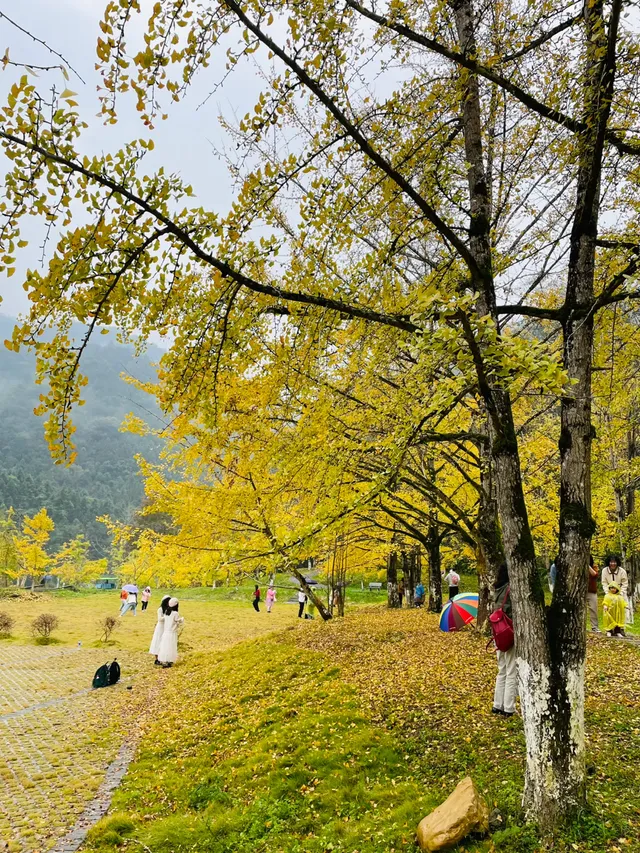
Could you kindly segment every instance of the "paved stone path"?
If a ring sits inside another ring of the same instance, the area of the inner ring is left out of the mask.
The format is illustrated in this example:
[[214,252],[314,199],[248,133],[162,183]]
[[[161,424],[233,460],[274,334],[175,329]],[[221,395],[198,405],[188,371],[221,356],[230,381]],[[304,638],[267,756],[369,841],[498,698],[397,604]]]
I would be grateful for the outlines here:
[[113,792],[121,782],[131,761],[135,754],[136,742],[132,739],[121,746],[115,759],[111,763],[107,769],[104,780],[93,799],[86,807],[71,830],[57,843],[50,853],[76,853],[83,842],[89,829],[104,816],[110,805]]
[[52,850],[75,851],[92,822],[106,811],[113,788],[118,785],[135,750],[135,731],[141,710],[149,699],[150,685],[141,676],[148,668],[148,655],[118,652],[123,674],[121,684],[94,692],[90,686],[94,672],[109,656],[104,650],[96,649],[3,645],[0,652],[0,838],[12,853],[33,853]]

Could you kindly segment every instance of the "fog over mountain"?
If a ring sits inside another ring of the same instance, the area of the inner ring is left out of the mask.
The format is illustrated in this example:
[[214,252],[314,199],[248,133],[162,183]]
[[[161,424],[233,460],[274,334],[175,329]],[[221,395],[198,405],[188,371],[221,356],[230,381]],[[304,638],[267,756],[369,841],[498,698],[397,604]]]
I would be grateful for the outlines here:
[[[73,418],[77,431],[74,438],[78,451],[77,463],[67,468],[53,464],[43,436],[43,419],[32,414],[42,388],[35,384],[34,357],[27,352],[13,353],[0,345],[0,510],[13,506],[19,520],[25,512],[31,515],[45,505],[56,525],[50,541],[50,552],[81,532],[92,542],[94,557],[104,556],[110,546],[106,529],[95,517],[105,513],[124,521],[142,503],[143,487],[134,458],[138,452],[151,459],[157,455],[158,445],[153,439],[121,432],[119,428],[126,414],[131,411],[153,423],[158,414],[153,398],[120,379],[123,373],[147,382],[155,377],[154,365],[163,352],[152,345],[143,357],[137,358],[131,346],[116,343],[113,335],[96,337],[83,356],[82,371],[90,380],[83,394],[87,404],[74,412]],[[15,319],[0,314],[0,342],[10,337]]]

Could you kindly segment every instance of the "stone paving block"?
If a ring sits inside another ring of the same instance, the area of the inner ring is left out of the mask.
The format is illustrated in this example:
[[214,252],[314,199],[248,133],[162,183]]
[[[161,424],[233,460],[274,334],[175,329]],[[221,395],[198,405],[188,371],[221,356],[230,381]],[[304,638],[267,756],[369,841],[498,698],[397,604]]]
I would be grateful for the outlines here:
[[118,766],[117,758],[128,730],[138,716],[145,687],[141,675],[149,670],[149,658],[141,653],[118,652],[117,656],[122,668],[123,678],[118,686],[95,691],[90,688],[94,671],[111,656],[102,649],[77,649],[11,645],[0,647],[0,786],[4,795],[0,799],[0,840],[17,844],[21,853],[44,853],[68,835],[105,781],[105,775],[111,765]]

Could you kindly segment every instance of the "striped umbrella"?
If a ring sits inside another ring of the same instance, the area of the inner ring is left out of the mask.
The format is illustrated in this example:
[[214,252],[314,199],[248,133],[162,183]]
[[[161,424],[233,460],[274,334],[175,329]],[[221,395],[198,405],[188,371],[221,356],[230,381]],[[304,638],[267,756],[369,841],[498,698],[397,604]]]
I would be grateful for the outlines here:
[[477,615],[478,605],[478,593],[461,593],[446,604],[442,611],[439,624],[441,630],[445,632],[451,632],[456,631],[473,621]]
[[458,594],[454,597],[453,601],[458,603],[466,609],[472,612],[476,618],[478,609],[479,593],[466,592]]

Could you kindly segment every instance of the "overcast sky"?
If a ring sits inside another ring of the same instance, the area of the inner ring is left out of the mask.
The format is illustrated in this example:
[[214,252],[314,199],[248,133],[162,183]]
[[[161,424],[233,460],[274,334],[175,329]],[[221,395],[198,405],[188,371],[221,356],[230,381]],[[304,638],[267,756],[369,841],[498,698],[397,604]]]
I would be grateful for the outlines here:
[[[226,138],[218,123],[218,114],[243,116],[254,104],[261,85],[248,69],[236,69],[229,82],[204,104],[200,106],[221,75],[214,65],[207,76],[201,76],[187,99],[171,108],[169,120],[159,123],[154,133],[155,151],[146,161],[147,169],[162,163],[168,171],[178,172],[194,189],[201,204],[215,211],[225,212],[230,203],[231,187],[226,168],[214,151],[224,146]],[[81,147],[87,153],[99,153],[117,149],[124,141],[149,135],[133,107],[133,99],[129,96],[120,102],[119,124],[106,129],[96,115],[99,109],[96,87],[100,81],[95,69],[95,44],[100,33],[98,24],[107,0],[31,0],[19,3],[14,0],[0,0],[0,10],[61,53],[86,81],[85,86],[74,76],[66,84],[60,72],[39,75],[38,85],[43,88],[55,82],[58,87],[68,86],[78,94],[79,109],[84,120],[90,123],[90,129],[83,137]],[[28,307],[20,273],[23,268],[36,266],[40,257],[36,240],[25,251],[16,274],[9,280],[0,277],[0,293],[3,297],[0,312],[14,316]],[[58,61],[43,49],[21,35],[0,17],[0,52],[9,47],[11,60],[48,66]],[[0,100],[4,101],[8,88],[22,72],[9,66],[0,76]],[[0,175],[4,175],[7,161],[0,156]],[[147,19],[143,15],[140,25]]]

